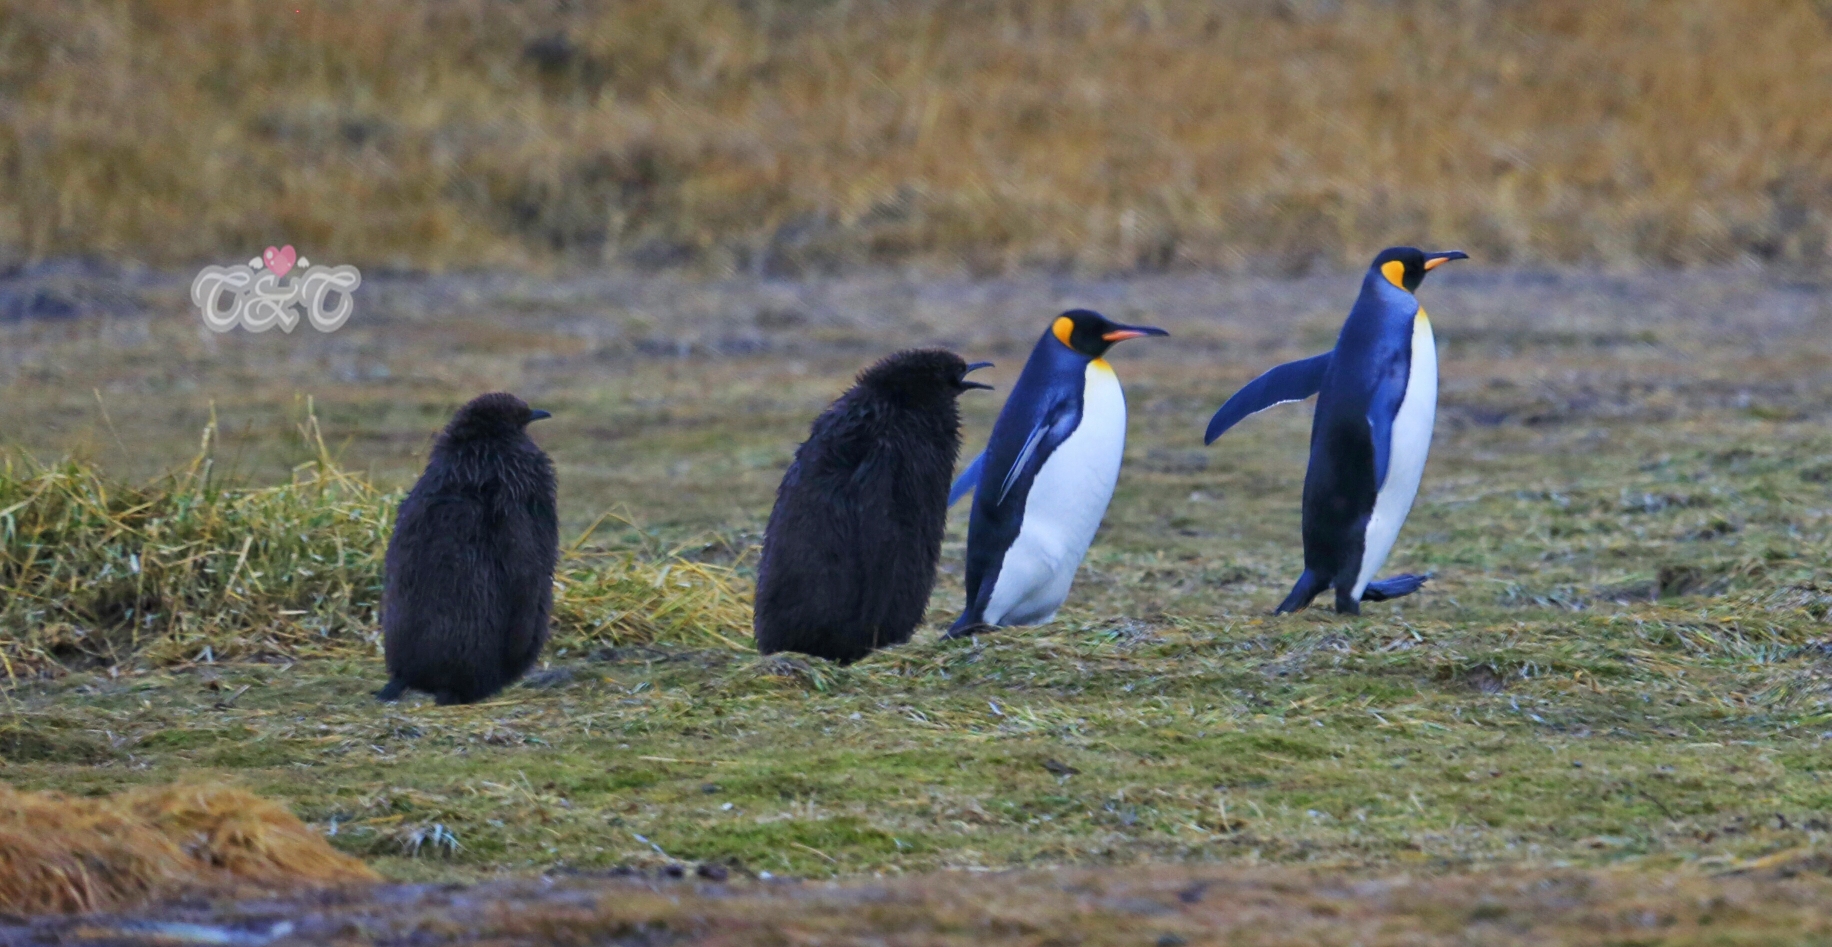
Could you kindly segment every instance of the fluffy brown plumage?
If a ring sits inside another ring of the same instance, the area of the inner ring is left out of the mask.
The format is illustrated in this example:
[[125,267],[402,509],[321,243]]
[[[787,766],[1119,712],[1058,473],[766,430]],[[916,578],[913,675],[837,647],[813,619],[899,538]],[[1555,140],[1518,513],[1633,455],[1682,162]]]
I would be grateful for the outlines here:
[[386,663],[392,680],[377,696],[391,701],[410,688],[431,693],[440,704],[467,703],[487,697],[521,676],[534,663],[546,641],[558,544],[555,473],[550,459],[527,437],[526,424],[548,416],[508,393],[483,394],[461,408],[435,442],[427,468],[401,505],[386,556],[382,614]]
[[907,641],[923,617],[934,580],[945,523],[949,488],[960,440],[957,396],[966,389],[986,386],[964,380],[973,368],[952,352],[915,349],[889,356],[861,373],[855,386],[818,416],[783,480],[766,531],[757,584],[754,631],[761,652],[796,651],[847,663],[875,649]]

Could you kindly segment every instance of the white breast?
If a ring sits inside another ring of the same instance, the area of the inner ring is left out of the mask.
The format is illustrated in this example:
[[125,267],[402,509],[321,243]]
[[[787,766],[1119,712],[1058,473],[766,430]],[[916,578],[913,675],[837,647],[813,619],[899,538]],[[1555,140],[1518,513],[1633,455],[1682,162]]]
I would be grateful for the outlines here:
[[1417,494],[1432,437],[1437,393],[1437,363],[1434,336],[1425,312],[1421,307],[1413,325],[1410,373],[1406,391],[1392,425],[1386,476],[1377,493],[1376,501],[1364,537],[1364,552],[1353,595],[1357,600],[1385,563]]
[[1074,432],[1048,457],[1031,484],[1020,530],[1004,558],[982,620],[997,625],[1028,625],[1048,622],[1067,598],[1075,572],[1086,553],[1111,499],[1123,455],[1126,425],[1126,409],[1122,389],[1110,366],[1099,358],[1087,366],[1081,420]]

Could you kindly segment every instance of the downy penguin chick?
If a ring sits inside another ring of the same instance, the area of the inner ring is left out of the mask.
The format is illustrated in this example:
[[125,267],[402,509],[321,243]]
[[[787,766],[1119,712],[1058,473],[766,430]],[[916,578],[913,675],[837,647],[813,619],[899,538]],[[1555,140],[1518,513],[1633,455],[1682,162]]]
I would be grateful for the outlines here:
[[410,688],[431,693],[439,704],[469,703],[492,695],[521,676],[536,660],[547,638],[553,575],[558,553],[555,471],[549,457],[528,438],[526,424],[551,416],[504,392],[483,395],[462,406],[436,440],[426,469],[400,507],[386,556],[382,612],[386,664],[392,679],[377,697],[391,701]]
[[966,374],[991,363],[971,364],[944,350],[912,350],[891,355],[859,374],[856,385],[820,414],[783,478],[765,533],[755,600],[754,636],[762,654],[791,650],[849,664],[876,649],[906,642],[922,619],[933,587],[945,525],[950,481],[959,450],[960,422],[956,398],[965,390],[990,386],[966,380]]

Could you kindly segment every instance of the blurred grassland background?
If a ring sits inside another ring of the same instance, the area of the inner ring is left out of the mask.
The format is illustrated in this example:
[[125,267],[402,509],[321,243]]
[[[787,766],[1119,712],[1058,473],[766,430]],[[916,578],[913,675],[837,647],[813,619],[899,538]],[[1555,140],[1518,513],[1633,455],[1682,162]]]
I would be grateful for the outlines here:
[[[273,798],[391,880],[451,880],[704,864],[799,877],[1112,865],[1107,894],[959,872],[930,888],[998,901],[998,919],[838,892],[895,936],[1126,944],[1247,942],[1238,918],[1284,943],[1549,943],[1761,943],[1824,940],[1832,827],[1832,0],[1231,0],[1224,2],[333,0],[0,0],[0,774],[17,788],[91,796],[212,778]],[[1049,626],[940,643],[961,599],[966,510],[953,511],[929,623],[914,641],[851,666],[755,657],[747,637],[754,553],[784,469],[812,419],[864,364],[899,346],[940,345],[999,363],[963,404],[965,453],[977,451],[1049,314],[1081,304],[1174,333],[1115,350],[1130,407],[1125,472],[1063,616]],[[495,388],[554,411],[534,435],[559,464],[564,537],[552,644],[531,683],[471,707],[381,706],[374,610],[391,513],[454,407]],[[1437,575],[1422,593],[1349,620],[1322,609],[1270,619],[1301,563],[1299,503],[1310,411],[1272,410],[1204,449],[1202,423],[1235,385],[1330,345],[1370,254],[1402,240],[1474,253],[1428,282],[1443,378],[1431,466],[1391,568]],[[189,274],[286,242],[314,262],[363,266],[359,316],[335,333],[209,333],[188,303]],[[577,943],[744,935],[670,911],[590,927],[520,889],[497,889],[456,913],[443,888],[435,922],[363,929],[491,938],[517,917]],[[1227,862],[1269,886],[1240,894],[1150,862]],[[1334,881],[1325,871],[1405,873],[1420,890]],[[818,910],[783,901],[803,941]]]
[[1752,259],[1823,272],[1832,222],[1832,9],[1829,0],[1231,0],[1203,3],[1144,0],[529,0],[0,0],[0,255],[30,259],[88,253],[175,267],[288,241],[326,261],[429,269],[627,264],[791,277],[868,264],[941,266],[987,274],[1034,266],[1097,273],[1184,268],[1292,272],[1353,262],[1399,240],[1464,247],[1490,264],[1706,265]]

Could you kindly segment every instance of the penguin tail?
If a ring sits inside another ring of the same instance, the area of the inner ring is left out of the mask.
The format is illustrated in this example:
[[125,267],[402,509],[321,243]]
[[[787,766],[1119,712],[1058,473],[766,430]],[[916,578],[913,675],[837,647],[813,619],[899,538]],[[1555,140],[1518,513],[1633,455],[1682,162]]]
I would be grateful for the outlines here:
[[1301,575],[1284,601],[1279,605],[1274,614],[1294,613],[1307,607],[1317,595],[1329,587],[1331,581],[1326,577],[1307,568]]
[[1428,573],[1423,575],[1415,574],[1404,574],[1369,583],[1364,590],[1361,599],[1370,602],[1378,602],[1398,598],[1413,593],[1423,586],[1432,575]]
[[407,683],[402,679],[397,677],[391,679],[386,686],[373,694],[377,699],[384,702],[394,702],[402,695],[407,688]]

